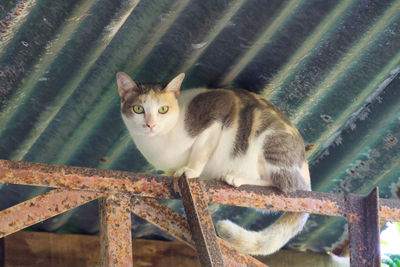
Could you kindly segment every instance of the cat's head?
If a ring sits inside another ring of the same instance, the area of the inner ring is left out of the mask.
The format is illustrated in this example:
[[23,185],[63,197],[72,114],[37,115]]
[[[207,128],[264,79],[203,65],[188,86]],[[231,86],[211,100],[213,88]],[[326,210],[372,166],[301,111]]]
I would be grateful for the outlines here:
[[168,133],[177,123],[179,115],[179,108],[177,98],[179,94],[181,85],[185,76],[184,72],[180,74],[173,79],[164,87],[158,84],[136,84],[126,73],[118,72],[117,77],[118,91],[121,98],[121,111],[123,119],[130,132],[134,134],[152,136],[160,135]]

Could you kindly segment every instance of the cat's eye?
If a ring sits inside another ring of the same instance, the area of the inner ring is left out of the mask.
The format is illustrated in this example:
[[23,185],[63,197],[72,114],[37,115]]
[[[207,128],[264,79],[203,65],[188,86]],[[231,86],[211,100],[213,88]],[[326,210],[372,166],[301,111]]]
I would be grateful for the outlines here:
[[133,111],[138,114],[140,114],[144,113],[144,108],[140,105],[134,105],[133,107]]
[[169,108],[168,106],[161,106],[158,111],[160,114],[164,114],[168,112]]

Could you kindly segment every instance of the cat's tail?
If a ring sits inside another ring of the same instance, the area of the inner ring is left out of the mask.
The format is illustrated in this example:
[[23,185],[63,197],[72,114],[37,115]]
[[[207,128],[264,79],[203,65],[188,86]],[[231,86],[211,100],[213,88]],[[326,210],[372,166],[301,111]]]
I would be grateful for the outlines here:
[[228,220],[219,221],[216,225],[218,233],[222,238],[231,244],[231,245],[245,253],[253,255],[266,255],[274,253],[287,243],[290,239],[300,232],[308,219],[309,214],[303,213],[298,213],[286,212],[274,223],[265,229],[258,232],[247,230],[239,226]]

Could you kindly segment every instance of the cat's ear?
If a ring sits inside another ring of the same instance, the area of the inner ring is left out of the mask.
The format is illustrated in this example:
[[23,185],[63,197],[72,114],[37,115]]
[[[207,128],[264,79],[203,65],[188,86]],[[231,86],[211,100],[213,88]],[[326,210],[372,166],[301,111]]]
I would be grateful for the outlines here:
[[185,78],[185,74],[183,73],[181,73],[169,82],[165,89],[166,92],[170,92],[174,93],[175,96],[178,96],[180,92],[180,88],[184,78]]
[[126,98],[128,94],[137,94],[139,93],[139,89],[137,85],[127,74],[122,72],[118,72],[116,75],[118,87],[118,91],[122,101],[124,101]]

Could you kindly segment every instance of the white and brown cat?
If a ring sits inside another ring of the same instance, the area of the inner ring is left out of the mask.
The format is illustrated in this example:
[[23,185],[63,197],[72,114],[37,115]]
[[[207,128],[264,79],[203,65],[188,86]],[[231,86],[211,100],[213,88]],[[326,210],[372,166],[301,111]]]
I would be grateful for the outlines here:
[[[158,84],[145,84],[135,83],[127,74],[119,72],[117,76],[118,89],[121,99],[121,111],[123,120],[137,147],[149,162],[158,169],[179,176],[185,173],[188,178],[200,177],[221,180],[235,187],[246,184],[277,187],[284,192],[299,190],[311,190],[308,166],[305,155],[305,147],[303,139],[295,127],[290,122],[275,106],[258,95],[242,89],[213,89],[201,88],[179,91],[185,74],[179,74],[165,86]],[[219,221],[216,226],[219,235],[237,248],[249,254],[258,255],[266,255],[277,251],[302,229],[309,214],[297,213],[285,213],[273,224],[259,232],[245,230],[228,220]]]

